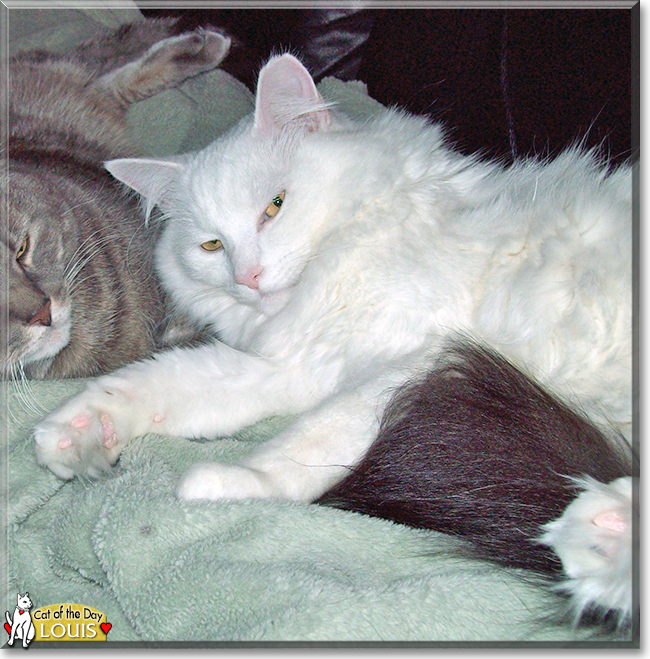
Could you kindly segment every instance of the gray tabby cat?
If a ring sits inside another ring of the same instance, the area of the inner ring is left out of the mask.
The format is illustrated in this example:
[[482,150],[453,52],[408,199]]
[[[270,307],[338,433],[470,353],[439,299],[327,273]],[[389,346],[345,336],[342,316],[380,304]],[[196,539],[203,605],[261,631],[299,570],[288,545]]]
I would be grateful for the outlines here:
[[0,236],[0,310],[0,367],[5,377],[25,376],[39,378],[81,377],[111,370],[152,353],[165,315],[163,297],[153,273],[153,244],[156,231],[146,230],[138,202],[106,173],[102,163],[117,156],[137,155],[127,133],[125,115],[130,104],[177,85],[189,77],[216,67],[228,53],[231,39],[208,29],[171,37],[174,21],[158,20],[132,24],[90,40],[63,55],[37,51],[19,55],[10,61],[9,85],[1,84],[9,95],[8,167],[0,183],[2,194],[2,230]]

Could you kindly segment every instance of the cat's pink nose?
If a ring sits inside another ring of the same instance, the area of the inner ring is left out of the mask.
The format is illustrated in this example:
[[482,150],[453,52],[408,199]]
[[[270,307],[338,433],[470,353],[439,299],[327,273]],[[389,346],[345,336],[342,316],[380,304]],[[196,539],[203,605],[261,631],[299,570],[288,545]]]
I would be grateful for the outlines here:
[[252,289],[259,289],[259,284],[258,279],[261,274],[263,269],[259,266],[255,266],[251,268],[245,273],[237,275],[235,279],[238,284],[244,285]]
[[52,319],[51,318],[51,303],[49,299],[48,299],[40,310],[28,321],[28,325],[32,325],[39,324],[45,326],[51,326]]

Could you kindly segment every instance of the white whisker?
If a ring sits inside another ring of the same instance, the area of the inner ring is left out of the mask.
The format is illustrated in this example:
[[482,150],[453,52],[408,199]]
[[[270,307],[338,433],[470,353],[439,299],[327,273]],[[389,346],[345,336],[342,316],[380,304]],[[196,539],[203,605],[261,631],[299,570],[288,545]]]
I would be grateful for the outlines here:
[[32,389],[29,380],[25,374],[23,362],[17,361],[11,363],[12,378],[16,390],[17,396],[24,410],[35,416],[42,416],[48,411],[38,400]]

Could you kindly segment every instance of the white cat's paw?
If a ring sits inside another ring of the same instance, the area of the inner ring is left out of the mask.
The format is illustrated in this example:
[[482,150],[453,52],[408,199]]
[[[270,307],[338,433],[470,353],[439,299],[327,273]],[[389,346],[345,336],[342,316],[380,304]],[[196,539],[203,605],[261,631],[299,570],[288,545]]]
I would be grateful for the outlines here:
[[624,617],[630,614],[632,605],[632,478],[624,476],[606,485],[588,477],[579,481],[584,490],[566,509],[562,516],[544,526],[545,533],[540,540],[543,544],[550,546],[559,557],[568,580],[562,584],[562,589],[569,593],[577,614],[594,607],[617,611]]
[[197,463],[190,468],[179,481],[176,490],[176,496],[183,500],[208,500],[231,499],[264,498],[272,495],[265,475],[258,471],[243,466],[214,463]]
[[48,468],[60,478],[69,479],[78,476],[95,477],[108,470],[116,462],[125,443],[134,436],[132,431],[137,425],[137,417],[142,415],[143,409],[134,402],[125,383],[115,379],[103,378],[89,385],[84,392],[69,399],[34,427],[37,460],[39,464]]

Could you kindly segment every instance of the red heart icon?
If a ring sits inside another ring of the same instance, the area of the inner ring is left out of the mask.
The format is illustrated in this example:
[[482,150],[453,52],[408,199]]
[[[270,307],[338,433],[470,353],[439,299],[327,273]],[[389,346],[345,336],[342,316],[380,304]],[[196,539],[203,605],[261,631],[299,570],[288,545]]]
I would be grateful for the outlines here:
[[112,627],[112,624],[107,622],[106,623],[102,623],[101,622],[100,627],[104,633],[106,636]]
[[5,628],[8,634],[11,634],[11,625],[10,627],[9,623],[5,622],[4,624],[4,628]]

